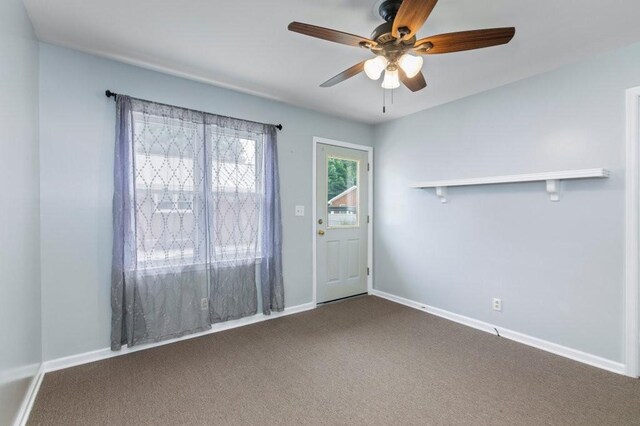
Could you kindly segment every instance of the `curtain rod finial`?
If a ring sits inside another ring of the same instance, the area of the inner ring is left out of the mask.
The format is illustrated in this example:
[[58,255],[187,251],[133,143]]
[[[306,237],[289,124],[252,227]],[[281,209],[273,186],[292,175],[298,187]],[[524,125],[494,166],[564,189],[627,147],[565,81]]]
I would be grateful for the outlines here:
[[106,97],[111,98],[109,97],[114,97],[114,99],[117,95],[117,94],[109,90],[106,90],[105,93]]
[[283,129],[283,125],[281,124],[279,124],[275,126],[278,130],[282,130]]

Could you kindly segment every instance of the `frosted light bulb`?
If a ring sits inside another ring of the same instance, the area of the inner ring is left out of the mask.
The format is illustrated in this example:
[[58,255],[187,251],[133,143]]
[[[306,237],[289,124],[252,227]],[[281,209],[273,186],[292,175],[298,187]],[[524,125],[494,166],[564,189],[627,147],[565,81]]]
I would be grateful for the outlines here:
[[386,70],[385,73],[384,79],[382,84],[382,88],[387,89],[395,89],[400,87],[399,76],[398,69],[394,70]]
[[364,70],[366,74],[370,79],[374,80],[378,80],[383,72],[386,68],[388,64],[387,59],[383,56],[377,56],[374,58],[370,59],[365,62],[364,66]]
[[409,79],[414,77],[421,71],[423,64],[423,58],[418,56],[414,56],[407,54],[405,54],[399,59],[398,64],[402,69],[406,75]]

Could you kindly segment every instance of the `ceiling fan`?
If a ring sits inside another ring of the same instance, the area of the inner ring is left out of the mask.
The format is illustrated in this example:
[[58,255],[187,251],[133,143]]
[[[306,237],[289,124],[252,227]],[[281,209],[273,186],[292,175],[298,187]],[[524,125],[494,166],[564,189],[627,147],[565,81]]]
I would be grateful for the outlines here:
[[515,28],[511,27],[466,31],[443,34],[417,39],[416,34],[428,18],[437,3],[437,0],[384,0],[379,7],[379,13],[386,22],[377,27],[369,38],[359,36],[326,28],[298,22],[289,23],[288,30],[301,34],[351,46],[369,49],[375,54],[375,58],[360,62],[323,83],[320,87],[331,87],[364,71],[369,78],[377,81],[384,71],[382,86],[385,90],[399,88],[401,82],[413,92],[423,89],[427,85],[422,71],[423,59],[420,55],[439,54],[464,51],[505,44],[511,41],[515,33]]

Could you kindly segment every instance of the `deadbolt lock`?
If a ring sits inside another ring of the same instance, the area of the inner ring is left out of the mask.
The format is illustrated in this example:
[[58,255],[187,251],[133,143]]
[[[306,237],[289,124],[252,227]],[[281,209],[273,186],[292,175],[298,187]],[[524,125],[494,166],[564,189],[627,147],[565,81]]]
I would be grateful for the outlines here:
[[323,224],[323,219],[319,219],[318,222],[318,224]]

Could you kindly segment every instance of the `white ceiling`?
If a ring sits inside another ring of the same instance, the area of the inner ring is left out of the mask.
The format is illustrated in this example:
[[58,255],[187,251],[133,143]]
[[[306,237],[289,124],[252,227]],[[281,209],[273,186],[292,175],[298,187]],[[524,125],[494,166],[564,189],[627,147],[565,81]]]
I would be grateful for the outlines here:
[[640,41],[640,0],[440,0],[429,20],[419,33],[419,37],[446,32],[494,27],[514,26],[518,29],[511,44],[475,51],[425,57],[425,70],[429,87],[414,94],[403,87],[395,91],[394,104],[382,115],[382,88],[362,74],[327,90],[317,86],[324,81],[370,55],[368,51],[311,38],[287,31],[288,23],[295,20],[366,36],[383,21],[373,13],[374,0],[188,0],[24,0],[38,36],[43,41],[73,48],[159,70],[369,123],[386,121],[537,74],[603,51]]

